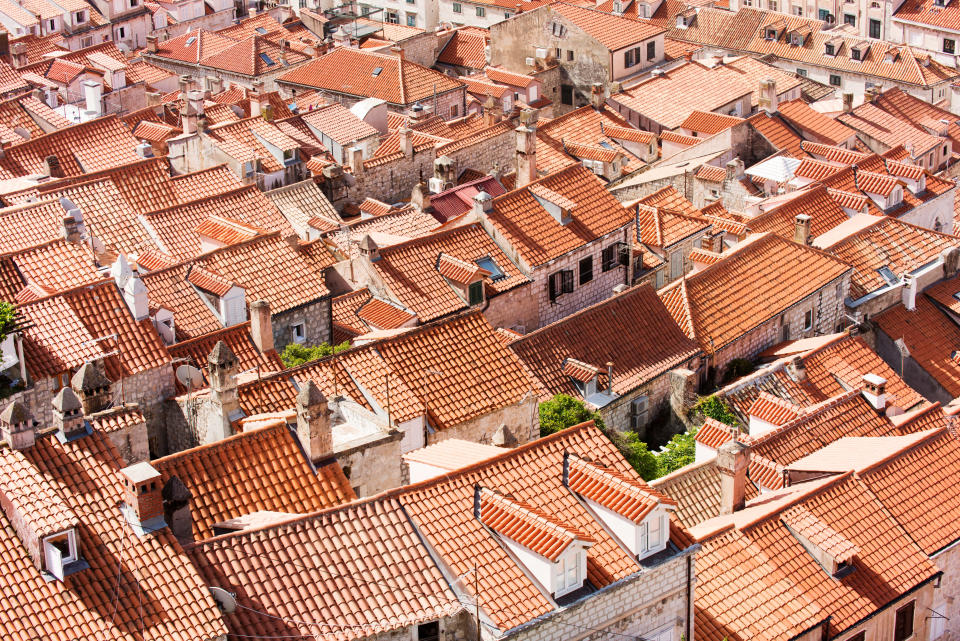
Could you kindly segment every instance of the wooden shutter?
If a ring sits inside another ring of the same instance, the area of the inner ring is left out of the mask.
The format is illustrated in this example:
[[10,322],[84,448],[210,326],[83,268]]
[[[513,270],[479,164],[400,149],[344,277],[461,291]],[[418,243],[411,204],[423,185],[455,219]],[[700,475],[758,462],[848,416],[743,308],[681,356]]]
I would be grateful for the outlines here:
[[562,276],[562,293],[572,293],[574,290],[574,274],[573,270],[566,269],[559,272]]

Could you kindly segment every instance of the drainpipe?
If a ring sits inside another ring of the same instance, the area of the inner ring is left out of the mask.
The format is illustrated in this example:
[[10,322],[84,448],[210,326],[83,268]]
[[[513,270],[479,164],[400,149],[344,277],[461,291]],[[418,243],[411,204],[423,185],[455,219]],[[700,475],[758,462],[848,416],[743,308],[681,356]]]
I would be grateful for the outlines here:
[[687,556],[686,573],[686,589],[687,593],[686,606],[685,631],[685,640],[690,641],[691,637],[692,595],[692,590],[691,586],[692,578],[692,568],[693,558],[692,554]]

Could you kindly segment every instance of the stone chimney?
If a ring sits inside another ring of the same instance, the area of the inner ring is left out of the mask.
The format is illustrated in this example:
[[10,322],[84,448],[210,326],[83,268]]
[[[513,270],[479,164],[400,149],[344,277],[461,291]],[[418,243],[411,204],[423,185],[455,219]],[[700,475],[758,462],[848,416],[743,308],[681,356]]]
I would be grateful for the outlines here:
[[63,218],[62,227],[62,235],[65,240],[72,243],[79,243],[82,239],[82,235],[79,228],[79,224],[73,216],[68,216]]
[[842,109],[843,113],[850,113],[853,111],[853,107],[854,93],[846,91],[842,93]]
[[44,173],[51,178],[63,178],[65,175],[58,158],[56,155],[49,155],[44,160]]
[[391,53],[397,57],[401,60],[404,60],[405,55],[403,50],[401,46],[394,44],[390,49]]
[[227,345],[222,341],[218,341],[208,357],[207,367],[210,390],[210,400],[212,404],[212,411],[209,417],[208,432],[208,441],[220,440],[233,434],[232,422],[242,416],[237,390],[238,362],[237,358]]
[[517,170],[516,183],[516,188],[524,187],[537,179],[536,154],[536,129],[535,124],[522,125],[515,130],[517,134],[516,161]]
[[720,514],[730,514],[744,508],[745,502],[746,477],[750,459],[750,447],[736,440],[736,436],[718,449],[716,464],[721,477]]
[[35,444],[35,424],[26,406],[16,399],[7,406],[0,415],[0,432],[3,438],[9,445],[11,449],[18,450],[28,449]]
[[161,479],[161,475],[153,466],[146,462],[140,462],[121,469],[120,473],[124,484],[124,500],[126,517],[148,532],[164,526],[163,519],[163,509]]
[[372,262],[377,262],[380,258],[379,248],[375,241],[371,238],[369,234],[365,234],[358,246],[361,256],[365,257]]
[[313,381],[308,380],[301,389],[296,398],[297,420],[297,436],[304,451],[310,461],[315,464],[333,456],[332,428],[328,403],[326,398]]
[[13,68],[20,68],[26,66],[29,62],[26,44],[24,43],[19,42],[11,44],[10,48],[10,55]]
[[493,210],[493,197],[488,193],[484,191],[480,191],[472,198],[472,213],[479,217],[485,216]]
[[354,176],[360,175],[363,171],[363,150],[359,147],[354,146],[346,149],[347,161]]
[[604,93],[604,88],[602,83],[593,83],[591,87],[591,103],[594,109],[601,110],[605,104],[606,100]]
[[794,241],[799,244],[804,245],[809,245],[810,241],[811,216],[804,214],[798,214],[795,218],[795,228]]
[[165,520],[174,535],[181,544],[194,541],[192,526],[192,513],[190,507],[191,493],[178,476],[173,475],[161,489],[161,496]]
[[885,391],[886,379],[873,373],[869,373],[863,376],[863,388],[862,393],[864,397],[874,409],[881,411],[885,410],[887,402]]
[[53,425],[57,428],[60,438],[64,441],[69,441],[87,434],[87,429],[85,424],[82,403],[71,387],[63,387],[53,399]]
[[916,307],[916,299],[918,287],[918,279],[912,274],[906,273],[903,277],[903,283],[901,291],[902,299],[902,303],[907,311],[914,311]]
[[770,114],[778,113],[778,100],[776,88],[776,82],[773,78],[768,78],[760,81],[759,91],[758,108],[765,111]]
[[429,189],[426,183],[418,182],[412,189],[410,204],[419,212],[423,212],[431,208],[431,199]]
[[146,48],[148,53],[154,53],[154,54],[158,52],[158,36],[154,35],[147,35],[146,38]]
[[79,398],[82,405],[83,413],[88,416],[108,408],[111,404],[110,382],[95,363],[89,362],[83,365],[74,375],[71,380],[71,387]]
[[611,360],[606,363],[608,377],[607,392],[609,395],[613,395],[614,364]]
[[400,149],[406,158],[412,158],[414,153],[413,142],[413,135],[411,129],[404,127],[399,130],[399,143]]
[[271,311],[269,303],[263,300],[258,300],[250,303],[251,336],[254,343],[262,354],[263,353],[274,350],[274,340],[272,328]]

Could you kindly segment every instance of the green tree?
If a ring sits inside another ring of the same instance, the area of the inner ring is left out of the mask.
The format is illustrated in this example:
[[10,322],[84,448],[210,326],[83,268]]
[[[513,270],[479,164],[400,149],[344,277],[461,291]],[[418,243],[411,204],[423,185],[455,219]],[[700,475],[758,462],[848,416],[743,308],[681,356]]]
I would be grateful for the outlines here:
[[739,422],[738,418],[731,410],[725,401],[716,395],[712,395],[699,400],[694,409],[705,416],[713,419],[730,426],[738,426]]
[[0,341],[1,343],[14,328],[16,323],[15,317],[16,313],[15,307],[11,304],[4,302],[0,302]]
[[304,363],[342,352],[350,348],[349,340],[332,347],[329,343],[323,343],[311,346],[294,343],[287,344],[281,355],[281,359],[286,367],[295,367]]
[[657,476],[657,461],[645,442],[641,441],[636,433],[631,432],[623,433],[607,429],[599,413],[590,411],[583,402],[567,395],[560,394],[540,404],[539,408],[541,436],[546,436],[577,424],[592,420],[619,450],[624,457],[644,479],[649,480]]
[[696,429],[673,436],[664,447],[662,451],[656,454],[656,477],[664,476],[693,462],[695,458],[695,439]]

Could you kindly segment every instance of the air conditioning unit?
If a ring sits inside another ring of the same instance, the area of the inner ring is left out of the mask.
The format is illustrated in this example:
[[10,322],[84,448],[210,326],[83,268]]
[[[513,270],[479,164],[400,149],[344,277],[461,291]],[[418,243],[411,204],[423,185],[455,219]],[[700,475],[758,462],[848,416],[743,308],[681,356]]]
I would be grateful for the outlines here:
[[544,48],[537,48],[535,53],[536,57],[537,58],[541,59],[545,59],[547,56],[547,50]]
[[536,60],[532,57],[528,57],[526,58],[525,59],[525,64],[528,66],[534,66]]

